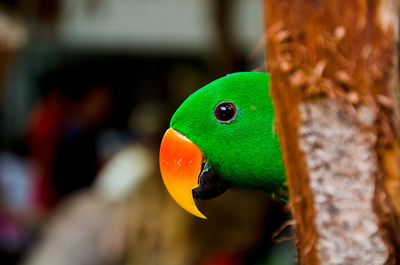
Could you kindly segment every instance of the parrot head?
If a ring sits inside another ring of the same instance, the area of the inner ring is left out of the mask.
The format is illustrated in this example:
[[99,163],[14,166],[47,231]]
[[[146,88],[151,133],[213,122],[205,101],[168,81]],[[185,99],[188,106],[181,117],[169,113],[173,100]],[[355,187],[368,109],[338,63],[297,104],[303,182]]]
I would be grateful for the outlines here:
[[163,138],[160,149],[160,168],[163,181],[174,200],[187,211],[201,218],[207,218],[197,209],[194,199],[209,199],[219,195],[231,187],[262,190],[275,195],[284,199],[286,193],[282,191],[286,179],[280,146],[274,126],[274,111],[272,101],[269,92],[269,77],[268,73],[242,72],[228,75],[214,81],[195,92],[180,106],[171,119],[170,126]]

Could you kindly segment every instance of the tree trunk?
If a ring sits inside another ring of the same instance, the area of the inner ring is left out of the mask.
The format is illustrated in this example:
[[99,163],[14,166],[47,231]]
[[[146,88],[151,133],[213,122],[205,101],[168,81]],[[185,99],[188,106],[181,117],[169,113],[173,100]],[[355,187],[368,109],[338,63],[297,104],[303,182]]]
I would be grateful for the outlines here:
[[312,0],[265,0],[265,10],[267,63],[271,76],[271,89],[277,116],[277,127],[283,150],[290,194],[290,204],[296,224],[296,240],[300,264],[400,264],[400,162],[398,54],[396,48],[399,35],[399,0],[338,0],[334,1]]

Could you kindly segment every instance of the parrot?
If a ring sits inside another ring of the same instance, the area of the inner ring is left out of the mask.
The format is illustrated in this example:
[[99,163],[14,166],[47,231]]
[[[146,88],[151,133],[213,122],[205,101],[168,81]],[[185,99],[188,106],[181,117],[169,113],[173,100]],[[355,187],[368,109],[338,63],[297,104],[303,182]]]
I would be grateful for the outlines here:
[[188,97],[172,116],[169,129],[165,132],[161,142],[159,156],[159,164],[163,182],[171,196],[180,206],[188,212],[200,218],[207,219],[196,206],[195,199],[210,199],[220,195],[230,188],[261,190],[286,202],[288,195],[285,170],[282,158],[282,153],[275,124],[276,123],[273,102],[269,92],[270,74],[263,72],[237,72],[222,77],[204,86]]

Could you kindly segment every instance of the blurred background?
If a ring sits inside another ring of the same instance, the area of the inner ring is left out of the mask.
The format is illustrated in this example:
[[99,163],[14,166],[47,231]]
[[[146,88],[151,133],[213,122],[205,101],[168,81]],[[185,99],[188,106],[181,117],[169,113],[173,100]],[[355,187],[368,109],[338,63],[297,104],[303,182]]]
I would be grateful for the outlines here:
[[157,154],[162,135],[168,127],[170,117],[187,96],[214,79],[236,71],[264,71],[263,14],[263,0],[0,0],[0,264],[54,265],[73,264],[140,264],[168,265],[295,264],[290,231],[290,217],[283,203],[273,200],[261,192],[247,191],[230,191],[216,199],[198,202],[199,207],[209,219],[205,221],[191,216],[174,203],[163,186],[159,172]]

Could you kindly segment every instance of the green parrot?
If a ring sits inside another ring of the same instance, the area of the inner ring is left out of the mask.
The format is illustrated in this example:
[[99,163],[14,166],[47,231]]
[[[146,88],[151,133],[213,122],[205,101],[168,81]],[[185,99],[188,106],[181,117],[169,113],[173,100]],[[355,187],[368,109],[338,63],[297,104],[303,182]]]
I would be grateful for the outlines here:
[[160,168],[163,181],[174,200],[187,211],[201,218],[207,218],[197,209],[194,199],[209,199],[219,195],[231,187],[262,190],[283,200],[287,200],[286,178],[278,136],[275,129],[275,117],[272,99],[269,93],[269,74],[257,72],[241,72],[228,75],[214,81],[195,92],[180,106],[171,119],[170,126],[163,138],[160,149]]

